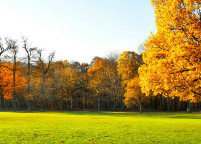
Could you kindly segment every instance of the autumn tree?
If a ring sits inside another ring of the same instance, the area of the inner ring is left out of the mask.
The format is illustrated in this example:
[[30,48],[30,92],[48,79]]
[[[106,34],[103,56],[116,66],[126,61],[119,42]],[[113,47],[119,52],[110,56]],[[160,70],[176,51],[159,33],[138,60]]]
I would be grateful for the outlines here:
[[36,50],[38,49],[30,47],[28,44],[28,39],[26,37],[22,37],[23,43],[23,49],[25,50],[26,54],[25,60],[27,61],[27,72],[26,76],[27,80],[27,95],[26,99],[27,99],[28,112],[32,111],[31,110],[31,98],[30,89],[31,73],[31,64],[36,58]]
[[57,99],[65,103],[65,108],[67,111],[71,109],[71,110],[73,109],[77,98],[76,99],[77,93],[81,90],[77,87],[79,84],[80,78],[80,74],[78,69],[77,68],[74,64],[72,66],[71,64],[60,61],[54,62],[52,68],[54,68],[53,73],[53,86],[51,91],[54,92],[57,97]]
[[[19,69],[20,69],[19,65],[15,66],[17,67],[15,68],[19,70],[15,72],[15,84],[14,86],[13,79],[13,73],[12,68],[13,70],[13,64],[9,62],[5,62],[1,64],[4,66],[0,67],[0,76],[1,82],[0,84],[1,92],[3,99],[9,100],[13,100],[13,90],[15,85],[15,103],[16,101],[16,94],[17,94],[24,90],[22,89],[25,85],[26,83],[26,79],[24,77],[20,76],[20,72]],[[15,109],[16,111],[16,106]]]
[[90,98],[91,94],[89,88],[88,90],[89,78],[87,74],[87,71],[90,67],[91,66],[87,63],[82,63],[81,66],[80,73],[79,88],[81,90],[80,93],[81,91],[80,95],[81,95],[82,106],[84,109],[88,109],[89,107],[89,101],[91,100]]
[[140,69],[140,83],[142,87],[142,91],[147,94],[153,93],[154,95],[161,94],[165,96],[174,98],[175,96],[179,96],[181,101],[196,102],[200,98],[201,94],[200,88],[201,78],[201,62],[200,64],[201,56],[201,45],[200,40],[201,30],[200,32],[201,22],[200,1],[196,0],[151,0],[155,11],[156,19],[157,33],[151,35],[145,44],[146,49],[143,53],[143,57],[144,65]]
[[146,97],[145,96],[142,92],[141,90],[139,77],[135,77],[129,81],[126,87],[125,99],[124,101],[127,106],[130,107],[137,106],[135,105],[139,106],[139,111],[142,112],[142,104]]
[[11,69],[7,67],[9,69],[13,71],[13,111],[16,112],[16,80],[17,64],[17,55],[19,50],[17,49],[19,49],[17,43],[17,41],[12,39],[6,39],[6,43],[9,50],[11,54],[12,63],[13,63],[12,67]]
[[[106,72],[108,76],[108,80],[110,87],[108,93],[109,91],[110,100],[111,100],[113,104],[112,106],[112,110],[116,110],[117,106],[119,105],[121,108],[121,110],[124,106],[123,102],[123,98],[124,90],[122,84],[121,85],[122,81],[120,75],[118,74],[118,70],[117,66],[118,62],[117,62],[119,55],[118,53],[114,52],[110,52],[105,59]],[[108,100],[107,103],[109,103]]]
[[[1,65],[3,58],[2,60],[2,56],[8,49],[8,47],[5,48],[3,44],[2,38],[0,38],[0,67],[4,66],[5,65]],[[3,106],[4,98],[2,93],[0,90],[0,110]],[[2,89],[1,87],[0,89]],[[1,80],[0,79],[0,81],[1,81]]]
[[110,59],[97,58],[93,63],[93,65],[87,71],[88,74],[90,78],[89,87],[89,89],[93,90],[94,95],[96,100],[97,100],[97,107],[99,112],[101,108],[107,108],[109,111],[111,108],[111,100],[113,105],[111,110],[115,110],[117,106],[118,101],[120,101],[122,100],[120,96],[121,96],[121,82],[117,72],[117,64],[114,60]]
[[37,54],[38,64],[39,70],[41,73],[41,81],[40,96],[40,110],[43,111],[44,111],[44,105],[43,101],[44,103],[45,90],[45,86],[46,76],[49,70],[49,69],[54,57],[54,52],[49,54],[48,58],[48,62],[46,64],[45,61],[43,58],[42,54],[42,50],[40,49],[41,50],[37,50]]
[[118,71],[122,79],[122,84],[124,87],[126,91],[124,95],[125,96],[125,100],[124,101],[127,106],[130,107],[134,105],[138,105],[139,107],[140,112],[142,112],[142,101],[144,96],[141,91],[141,88],[139,82],[140,81],[139,78],[138,69],[142,62],[141,56],[134,52],[128,51],[124,51],[120,56],[118,60]]
[[118,63],[117,68],[118,66],[118,72],[121,77],[123,81],[122,82],[123,86],[126,87],[126,86],[130,80],[137,76],[138,76],[138,68],[140,65],[139,61],[139,57],[136,52],[130,51],[126,51],[121,54],[120,55],[118,59]]
[[90,77],[92,77],[92,79],[91,79],[89,84],[89,88],[93,89],[97,99],[97,107],[99,112],[100,110],[100,103],[101,93],[103,92],[104,86],[102,82],[104,82],[104,73],[103,64],[103,60],[102,58],[98,58],[96,59],[95,59],[94,63],[91,68],[89,68],[87,72]]

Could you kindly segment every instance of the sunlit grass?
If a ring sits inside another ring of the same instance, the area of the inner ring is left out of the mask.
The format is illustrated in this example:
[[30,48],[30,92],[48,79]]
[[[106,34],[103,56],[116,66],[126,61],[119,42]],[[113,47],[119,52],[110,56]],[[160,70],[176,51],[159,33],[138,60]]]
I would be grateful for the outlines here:
[[99,113],[93,112],[56,112],[34,113],[20,113],[4,112],[0,112],[0,143],[10,144],[11,143],[28,143],[26,144],[35,143],[39,144],[44,143],[92,143],[147,143],[145,144],[154,143],[194,143],[196,144],[201,143],[201,114],[199,113],[147,113],[116,112],[103,112]]

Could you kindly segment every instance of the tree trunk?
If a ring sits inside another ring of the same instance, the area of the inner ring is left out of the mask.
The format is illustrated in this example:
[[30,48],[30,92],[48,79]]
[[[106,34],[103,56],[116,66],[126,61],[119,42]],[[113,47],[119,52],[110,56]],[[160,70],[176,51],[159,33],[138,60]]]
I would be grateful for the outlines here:
[[139,112],[142,113],[142,102],[140,102],[139,108]]
[[40,105],[40,111],[43,112],[44,112],[44,107],[43,98],[41,96]]
[[116,98],[114,96],[113,100],[114,98],[113,107],[113,111],[117,110],[116,109],[116,104],[117,106],[116,102]]
[[85,109],[88,109],[87,104],[87,95],[85,95]]
[[153,111],[153,104],[152,97],[150,97],[149,100],[150,111]]
[[27,102],[28,107],[27,111],[30,112],[31,112],[31,103],[29,99]]
[[66,103],[66,111],[69,111],[69,100],[67,100]]
[[158,110],[158,96],[157,94],[154,98],[154,111]]
[[16,86],[15,88],[16,85],[16,81],[15,83],[16,78],[15,80],[16,72],[16,55],[14,55],[14,59],[13,70],[13,111],[16,112]]
[[74,101],[72,96],[71,105],[71,110],[75,109],[74,108]]
[[187,104],[187,112],[191,113],[192,112],[191,105],[190,101],[188,99]]
[[176,112],[177,110],[177,97],[174,96],[174,106]]
[[3,94],[0,93],[0,109],[3,109],[4,107],[4,98]]
[[170,111],[169,99],[169,95],[167,98],[167,111]]
[[100,112],[100,98],[98,96],[98,112]]
[[27,85],[27,89],[28,101],[27,106],[28,104],[28,112],[31,112],[31,107],[30,98],[31,100],[30,95],[30,57],[28,54],[28,68],[27,66],[28,70],[28,74]]
[[40,106],[40,111],[43,112],[44,112],[44,96],[45,92],[44,91],[45,79],[45,75],[43,72],[42,79],[41,91],[41,95]]

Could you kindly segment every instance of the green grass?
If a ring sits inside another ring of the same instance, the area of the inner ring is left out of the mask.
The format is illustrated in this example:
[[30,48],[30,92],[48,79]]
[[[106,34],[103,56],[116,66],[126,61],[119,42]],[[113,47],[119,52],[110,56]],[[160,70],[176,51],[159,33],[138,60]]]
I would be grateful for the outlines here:
[[26,113],[0,112],[0,143],[10,144],[15,143],[19,144],[24,143],[30,144],[31,143],[37,144],[48,143],[69,143],[73,144],[86,143],[125,143],[143,143],[147,144],[154,143],[179,143],[186,144],[192,143],[197,144],[201,143],[201,113],[157,113],[146,113],[138,114],[140,113],[117,112],[103,112],[99,113],[93,112],[60,112]]

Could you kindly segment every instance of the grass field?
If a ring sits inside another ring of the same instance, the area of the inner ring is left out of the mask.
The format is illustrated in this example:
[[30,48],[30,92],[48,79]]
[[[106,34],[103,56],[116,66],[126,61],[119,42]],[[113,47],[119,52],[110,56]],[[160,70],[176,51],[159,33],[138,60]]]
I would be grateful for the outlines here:
[[10,144],[11,143],[15,143],[19,144],[24,143],[30,144],[31,143],[37,144],[48,143],[70,143],[74,144],[81,143],[145,143],[147,144],[152,143],[188,143],[186,144],[193,143],[197,144],[201,143],[201,113],[146,113],[138,114],[140,113],[108,112],[103,112],[99,113],[93,112],[56,112],[34,113],[22,113],[0,112],[0,143]]

